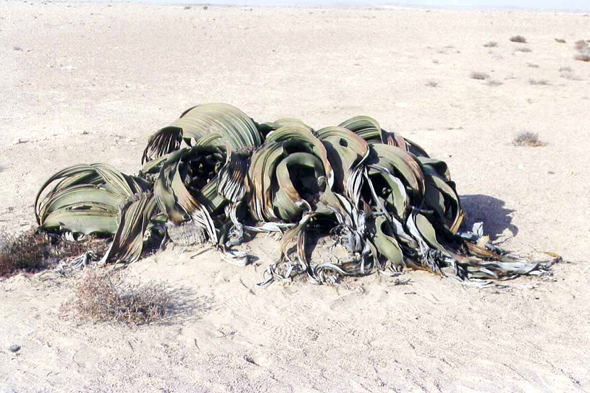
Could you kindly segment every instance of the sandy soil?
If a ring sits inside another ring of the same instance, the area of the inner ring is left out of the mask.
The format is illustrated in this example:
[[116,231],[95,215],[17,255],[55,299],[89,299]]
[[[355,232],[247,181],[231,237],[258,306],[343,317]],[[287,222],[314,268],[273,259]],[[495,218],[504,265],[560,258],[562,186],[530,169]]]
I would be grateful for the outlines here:
[[[449,163],[471,223],[482,219],[495,241],[520,254],[538,257],[542,251],[557,252],[573,263],[556,266],[554,280],[518,279],[508,289],[473,289],[421,272],[407,272],[411,285],[395,286],[391,280],[373,276],[332,287],[298,283],[257,288],[263,268],[278,256],[278,244],[260,236],[249,245],[260,261],[243,269],[222,262],[216,252],[169,250],[132,265],[128,273],[142,280],[162,279],[174,293],[179,306],[168,324],[130,329],[124,326],[86,323],[59,318],[60,305],[72,297],[72,279],[48,280],[21,275],[0,282],[0,392],[146,391],[355,392],[414,391],[590,391],[590,293],[587,280],[590,233],[590,160],[590,64],[573,60],[573,41],[588,38],[590,18],[583,14],[488,11],[235,8],[36,2],[0,1],[0,228],[15,234],[33,223],[33,196],[46,178],[63,167],[77,163],[108,162],[126,172],[136,172],[147,137],[194,104],[213,101],[230,102],[261,122],[294,115],[316,126],[334,124],[357,114],[369,114]],[[512,147],[513,136],[522,131],[536,132],[547,145],[539,148]],[[486,72],[495,83],[470,78],[472,72]],[[527,38],[528,44],[511,43],[508,38],[519,33]],[[16,355],[7,350],[12,343],[23,347]],[[497,47],[483,47],[488,41],[497,41]]]

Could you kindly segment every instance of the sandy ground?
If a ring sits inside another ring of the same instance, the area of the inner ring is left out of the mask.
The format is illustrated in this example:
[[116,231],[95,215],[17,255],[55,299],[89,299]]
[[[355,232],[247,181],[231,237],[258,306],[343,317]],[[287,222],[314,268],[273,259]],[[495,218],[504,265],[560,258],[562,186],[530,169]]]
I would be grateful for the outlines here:
[[[144,281],[158,278],[174,291],[178,307],[169,323],[132,329],[123,326],[85,323],[59,317],[60,306],[73,296],[72,279],[48,280],[21,275],[0,282],[0,392],[138,392],[239,392],[531,391],[590,392],[590,294],[588,290],[590,221],[590,64],[573,60],[573,41],[589,38],[590,17],[583,14],[490,11],[233,8],[37,2],[0,1],[0,228],[16,234],[33,223],[33,195],[48,176],[67,165],[105,161],[128,173],[136,172],[147,137],[194,104],[215,101],[233,103],[258,121],[270,121],[283,116],[298,116],[315,126],[334,124],[359,113],[374,116],[385,126],[419,142],[431,155],[447,160],[471,222],[482,220],[495,241],[522,255],[540,256],[541,251],[557,252],[573,263],[556,266],[554,280],[518,279],[507,289],[473,289],[421,272],[409,272],[410,286],[395,286],[392,280],[373,276],[333,287],[296,283],[257,289],[263,268],[278,256],[278,244],[261,236],[248,245],[261,260],[246,269],[228,265],[214,252],[169,250],[130,266],[129,274]],[[519,131],[537,132],[547,146],[538,148],[514,147],[510,142]],[[493,82],[471,79],[471,72],[486,72]],[[511,43],[510,35],[525,35],[528,44]],[[12,343],[23,347],[16,355],[7,350]],[[497,47],[482,46],[496,40]]]

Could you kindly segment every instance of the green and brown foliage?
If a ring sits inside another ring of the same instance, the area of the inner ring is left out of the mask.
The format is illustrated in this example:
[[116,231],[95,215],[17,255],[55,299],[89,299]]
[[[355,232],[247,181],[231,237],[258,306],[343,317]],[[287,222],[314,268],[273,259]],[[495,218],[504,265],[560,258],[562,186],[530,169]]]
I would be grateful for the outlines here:
[[[144,165],[137,176],[125,175],[106,165],[96,164],[70,167],[51,177],[40,190],[35,205],[40,228],[53,233],[71,232],[75,238],[101,233],[113,236],[113,241],[102,262],[133,262],[140,258],[145,241],[163,238],[166,233],[175,241],[188,243],[182,234],[191,234],[192,239],[207,240],[220,249],[224,257],[237,264],[245,264],[249,256],[233,249],[244,241],[246,233],[275,232],[282,234],[282,256],[265,271],[265,283],[305,274],[314,283],[332,282],[342,276],[359,276],[376,272],[393,275],[406,268],[421,269],[465,281],[475,278],[503,280],[526,274],[537,275],[547,271],[547,265],[509,257],[488,243],[483,234],[457,233],[465,215],[446,163],[430,157],[420,146],[397,133],[383,129],[375,119],[367,116],[354,117],[338,125],[315,129],[298,119],[284,118],[273,122],[257,123],[238,109],[226,104],[206,104],[191,108],[170,126],[163,128],[150,138],[142,159]],[[309,258],[310,237],[319,235],[333,235],[348,252],[349,259],[337,262],[313,261]]]

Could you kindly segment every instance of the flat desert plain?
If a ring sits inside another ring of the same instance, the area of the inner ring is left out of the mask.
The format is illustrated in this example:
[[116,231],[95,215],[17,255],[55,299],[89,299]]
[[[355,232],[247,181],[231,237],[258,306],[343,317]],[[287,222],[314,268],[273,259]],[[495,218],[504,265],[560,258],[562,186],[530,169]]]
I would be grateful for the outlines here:
[[[63,167],[79,163],[108,162],[126,173],[136,173],[148,136],[177,118],[184,109],[204,102],[226,102],[235,105],[259,122],[297,116],[316,127],[335,124],[355,115],[366,114],[422,145],[433,156],[447,161],[468,215],[467,226],[481,220],[494,242],[522,256],[540,259],[545,251],[561,254],[566,262],[555,266],[553,278],[521,278],[508,283],[508,287],[471,288],[426,272],[406,272],[409,285],[395,285],[394,280],[377,275],[346,281],[338,286],[315,286],[302,281],[257,288],[263,270],[279,256],[279,242],[261,235],[246,245],[259,259],[252,265],[240,268],[223,262],[216,251],[171,248],[128,266],[127,275],[142,282],[160,280],[176,295],[177,311],[164,323],[131,328],[124,325],[86,322],[60,316],[60,306],[74,296],[73,278],[49,279],[22,274],[0,281],[0,392],[328,392],[451,391],[464,392],[590,391],[590,303],[588,254],[590,250],[590,63],[574,60],[574,41],[590,38],[590,16],[581,13],[404,9],[217,7],[0,0],[0,229],[15,234],[34,224],[33,199],[44,180]],[[514,147],[513,138],[522,131],[538,133],[544,147]],[[513,35],[524,35],[528,43],[510,42]],[[16,354],[7,350],[13,343],[23,347]],[[473,79],[473,73],[487,73],[486,79]]]

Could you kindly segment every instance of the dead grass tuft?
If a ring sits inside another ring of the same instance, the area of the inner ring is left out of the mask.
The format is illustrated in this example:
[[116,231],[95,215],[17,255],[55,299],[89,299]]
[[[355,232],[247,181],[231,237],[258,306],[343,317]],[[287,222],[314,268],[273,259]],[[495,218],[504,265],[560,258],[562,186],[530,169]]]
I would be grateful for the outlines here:
[[579,51],[579,53],[573,57],[575,58],[573,59],[586,62],[590,62],[590,40],[584,41],[585,40],[580,40],[575,43],[575,49]]
[[588,41],[583,40],[579,40],[575,42],[574,47],[576,50],[580,51],[584,49],[584,48],[588,46]]
[[514,52],[529,53],[533,51],[529,48],[525,47],[520,47],[518,49],[517,47],[514,51]]
[[51,242],[44,234],[38,233],[32,230],[30,230],[16,237],[3,233],[1,234],[0,247],[0,277],[9,277],[21,271],[30,272],[34,272],[42,270],[47,267],[50,254]]
[[62,240],[58,237],[52,237],[43,232],[31,229],[17,236],[9,235],[5,233],[0,233],[0,277],[9,277],[20,272],[34,273],[51,267],[57,262],[64,259],[78,256],[87,251],[91,251],[97,255],[101,255],[106,252],[107,246],[105,241],[92,238],[88,240],[79,242]]
[[484,80],[489,79],[490,76],[488,74],[481,72],[472,72],[470,76],[473,79],[480,80]]
[[539,85],[546,86],[551,84],[546,80],[544,79],[538,79],[530,78],[529,80],[529,84],[532,85]]
[[125,282],[121,272],[112,272],[93,270],[88,270],[82,278],[76,284],[75,300],[65,305],[63,311],[73,311],[82,319],[100,322],[121,322],[130,325],[137,325],[153,323],[165,319],[172,304],[170,293],[161,283],[149,282],[145,284],[129,283]]
[[518,146],[535,147],[539,147],[544,146],[547,144],[539,140],[538,133],[534,133],[526,131],[521,131],[523,132],[518,133],[513,140],[513,145]]
[[487,85],[492,86],[499,86],[503,84],[501,81],[495,80],[489,80],[487,83]]
[[526,38],[520,35],[515,35],[517,36],[512,36],[510,39],[511,42],[522,43],[527,43],[527,42]]

